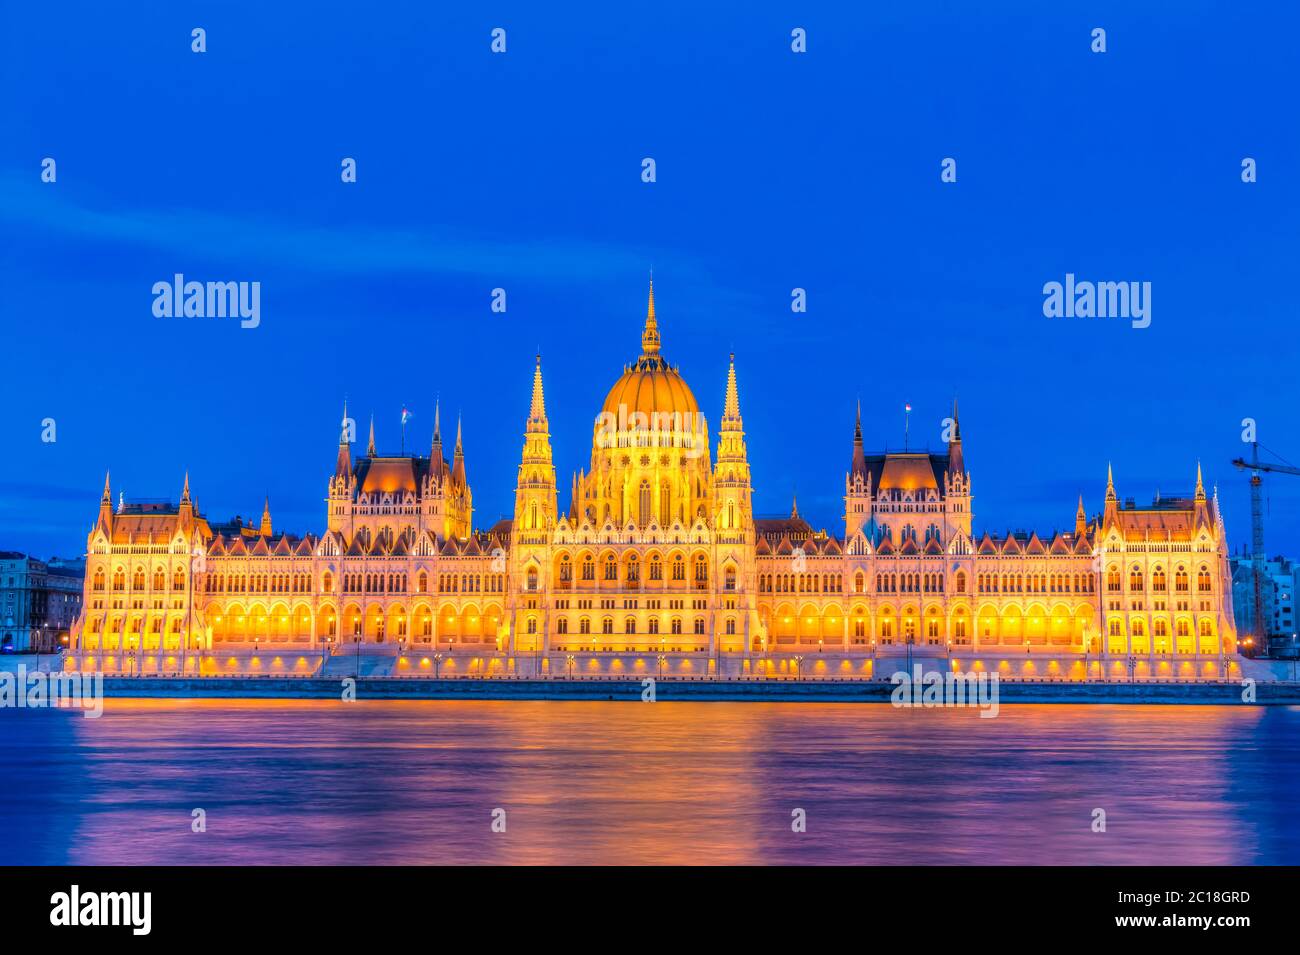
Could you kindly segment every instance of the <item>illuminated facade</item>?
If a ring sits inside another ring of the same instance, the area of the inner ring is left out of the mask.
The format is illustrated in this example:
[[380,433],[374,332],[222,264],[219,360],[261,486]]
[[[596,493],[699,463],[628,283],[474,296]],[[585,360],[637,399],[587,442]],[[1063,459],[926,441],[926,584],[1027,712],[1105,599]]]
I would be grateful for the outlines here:
[[434,655],[445,672],[539,674],[581,671],[632,675],[645,668],[699,675],[806,672],[813,661],[827,675],[871,676],[881,656],[928,654],[988,667],[1050,659],[1053,674],[1107,673],[1112,666],[1185,676],[1214,672],[1236,650],[1225,535],[1216,499],[1207,497],[1199,472],[1192,497],[1162,499],[1143,509],[1120,501],[1109,473],[1103,512],[1089,520],[1080,499],[1072,527],[1046,535],[974,533],[972,490],[956,408],[945,452],[865,452],[859,415],[854,431],[842,536],[816,531],[796,512],[779,521],[755,517],[736,370],[732,360],[715,445],[687,382],[662,356],[652,287],[638,359],[615,381],[594,424],[590,466],[571,478],[568,511],[560,511],[539,357],[536,365],[511,519],[476,530],[460,426],[448,463],[437,418],[429,455],[378,455],[372,425],[366,455],[354,457],[347,414],[327,495],[324,533],[299,537],[273,528],[268,505],[259,524],[212,525],[195,509],[187,479],[178,505],[113,505],[107,479],[97,521],[88,538],[85,607],[73,635],[83,657],[108,668],[137,655],[161,669],[199,665],[194,654],[243,666],[251,651],[281,661],[353,647],[397,647],[426,667]]

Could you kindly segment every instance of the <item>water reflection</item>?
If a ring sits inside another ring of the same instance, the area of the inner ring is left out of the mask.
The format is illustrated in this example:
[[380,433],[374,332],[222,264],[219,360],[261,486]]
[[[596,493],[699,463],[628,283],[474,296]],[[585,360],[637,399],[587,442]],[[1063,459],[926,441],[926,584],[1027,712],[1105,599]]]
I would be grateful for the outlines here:
[[[876,705],[570,702],[113,701],[100,721],[56,711],[3,711],[0,721],[0,861],[10,863],[130,864],[533,863],[1115,863],[1224,864],[1300,862],[1300,837],[1291,801],[1300,775],[1300,710],[1281,708],[1005,706],[997,719],[980,720],[974,711],[899,710]],[[807,811],[807,833],[791,832],[791,810]],[[507,833],[491,832],[491,811],[506,809]],[[191,833],[191,811],[206,811],[207,833]],[[1107,832],[1090,830],[1096,808],[1106,810]]]

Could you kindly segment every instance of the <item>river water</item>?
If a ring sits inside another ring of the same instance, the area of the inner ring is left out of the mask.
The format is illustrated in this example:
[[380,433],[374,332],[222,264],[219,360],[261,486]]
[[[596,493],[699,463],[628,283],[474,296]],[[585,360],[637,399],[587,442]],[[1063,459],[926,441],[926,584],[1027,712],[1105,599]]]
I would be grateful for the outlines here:
[[[0,710],[0,864],[721,863],[1300,864],[1296,798],[1300,776],[1300,708],[1076,705],[1004,706],[995,719],[980,719],[976,710],[899,710],[885,705],[784,703],[183,701],[109,700],[100,720],[59,710]],[[1093,832],[1096,809],[1105,812],[1105,832]],[[207,831],[193,832],[198,809]],[[794,832],[801,810],[807,831]]]

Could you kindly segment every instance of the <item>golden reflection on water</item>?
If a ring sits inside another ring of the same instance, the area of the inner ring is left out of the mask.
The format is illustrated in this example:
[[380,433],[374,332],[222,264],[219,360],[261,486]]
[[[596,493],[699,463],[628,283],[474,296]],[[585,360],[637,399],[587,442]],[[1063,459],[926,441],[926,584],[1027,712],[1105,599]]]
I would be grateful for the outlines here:
[[[1300,710],[1240,707],[1004,706],[997,719],[980,719],[976,710],[903,710],[863,704],[474,701],[381,702],[109,700],[102,720],[49,711],[24,717],[26,738],[39,740],[49,793],[33,831],[8,809],[0,814],[0,836],[13,827],[18,862],[227,864],[496,863],[758,864],[763,863],[1205,864],[1300,861],[1291,802],[1300,770]],[[207,833],[191,833],[191,811],[206,812]],[[794,809],[807,812],[807,832],[790,831]],[[491,832],[493,809],[506,812],[506,833]],[[1093,810],[1106,810],[1106,833],[1092,832]],[[0,736],[0,769],[17,758]]]

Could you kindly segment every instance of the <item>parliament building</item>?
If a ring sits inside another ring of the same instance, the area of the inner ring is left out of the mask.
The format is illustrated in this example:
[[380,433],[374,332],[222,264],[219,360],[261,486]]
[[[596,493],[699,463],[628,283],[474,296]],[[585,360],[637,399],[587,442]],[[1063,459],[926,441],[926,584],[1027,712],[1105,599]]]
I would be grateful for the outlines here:
[[1190,497],[1164,497],[1143,508],[1121,500],[1108,473],[1103,510],[1089,518],[1080,499],[1072,525],[1048,534],[975,532],[972,489],[956,407],[945,451],[867,453],[858,416],[844,486],[844,525],[833,534],[814,529],[794,508],[787,519],[756,518],[734,355],[714,444],[693,392],[663,354],[651,285],[639,356],[614,382],[594,423],[590,467],[573,476],[561,510],[539,356],[525,425],[512,518],[477,528],[460,427],[448,456],[437,415],[428,454],[379,455],[372,426],[365,454],[356,453],[346,409],[321,533],[300,536],[275,528],[267,505],[259,523],[214,524],[199,513],[186,476],[178,504],[113,504],[108,478],[88,541],[83,611],[72,632],[75,665],[133,672],[311,672],[342,652],[389,660],[392,672],[449,676],[710,676],[878,677],[899,669],[898,655],[944,658],[945,665],[1039,678],[1215,678],[1236,653],[1227,548],[1217,497],[1207,497],[1199,472]]

